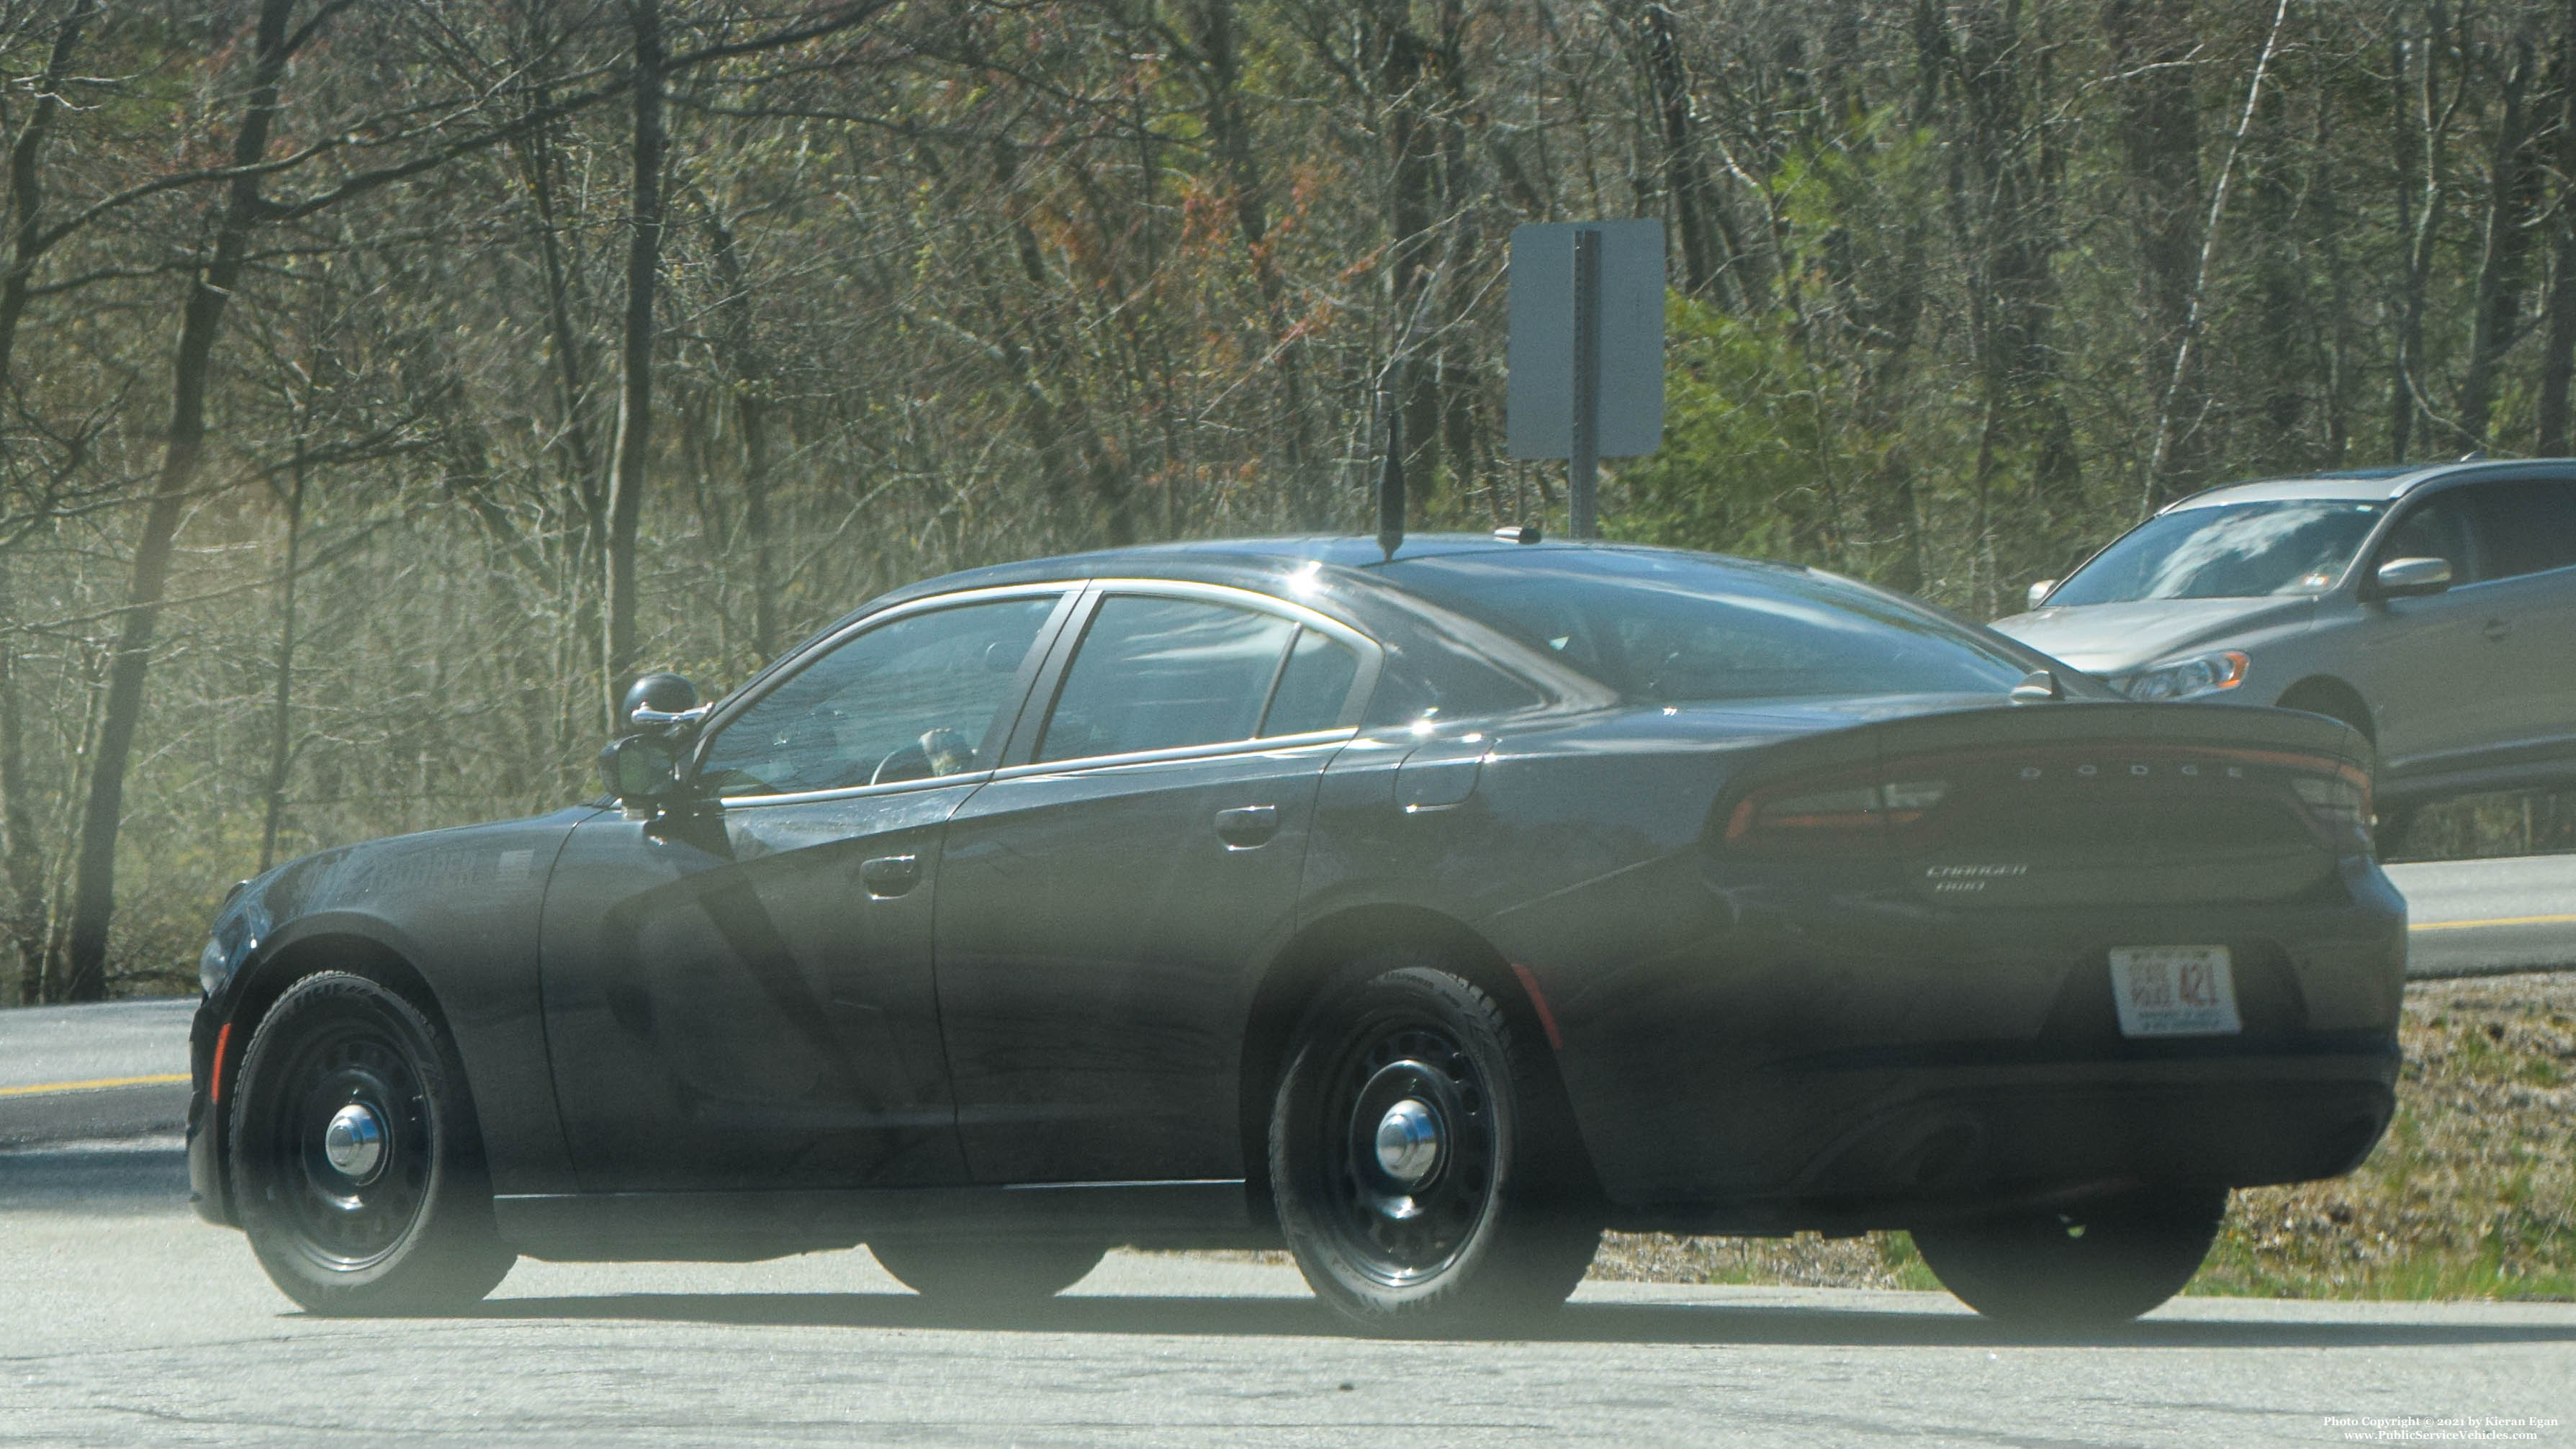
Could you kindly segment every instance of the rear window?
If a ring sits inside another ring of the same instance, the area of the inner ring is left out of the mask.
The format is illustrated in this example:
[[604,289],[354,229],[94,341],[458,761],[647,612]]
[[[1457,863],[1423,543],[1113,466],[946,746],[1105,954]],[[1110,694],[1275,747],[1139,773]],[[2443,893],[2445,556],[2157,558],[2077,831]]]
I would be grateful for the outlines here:
[[1539,648],[1633,702],[1673,702],[1905,694],[2005,692],[2027,675],[2029,665],[1968,627],[1849,582],[1798,570],[1734,563],[1678,551],[1567,549],[1433,555],[1388,565],[1381,576],[1431,601]]

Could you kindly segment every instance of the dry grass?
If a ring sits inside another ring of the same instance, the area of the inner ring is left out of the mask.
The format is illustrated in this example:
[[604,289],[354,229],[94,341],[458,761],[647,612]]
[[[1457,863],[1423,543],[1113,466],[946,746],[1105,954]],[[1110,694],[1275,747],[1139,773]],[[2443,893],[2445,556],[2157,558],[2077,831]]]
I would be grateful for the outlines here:
[[[2238,1193],[2220,1241],[2189,1293],[2343,1298],[2576,1298],[2576,973],[2419,984],[2409,989],[2402,1034],[2407,1061],[2392,1129],[2362,1169],[2343,1180]],[[1926,1288],[1938,1286],[1903,1234],[1878,1234],[1851,1240],[1678,1238],[1662,1235],[1611,1235],[1593,1269],[1595,1277],[1667,1282]]]

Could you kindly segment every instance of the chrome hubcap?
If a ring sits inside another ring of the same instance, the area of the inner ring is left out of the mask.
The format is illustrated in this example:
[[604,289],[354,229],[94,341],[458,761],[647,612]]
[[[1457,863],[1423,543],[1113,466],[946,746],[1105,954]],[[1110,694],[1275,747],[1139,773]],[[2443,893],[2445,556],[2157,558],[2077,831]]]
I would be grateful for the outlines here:
[[1476,1063],[1455,1036],[1437,1024],[1400,1019],[1382,1024],[1353,1044],[1334,1071],[1342,1084],[1324,1107],[1326,1171],[1338,1239],[1360,1273],[1389,1286],[1419,1283],[1444,1270],[1471,1241],[1492,1207],[1499,1160],[1498,1115]]
[[1441,1120],[1430,1105],[1410,1096],[1387,1109],[1375,1128],[1374,1143],[1377,1161],[1386,1174],[1398,1184],[1409,1187],[1422,1183],[1437,1164],[1442,1150]]
[[339,1108],[330,1119],[323,1136],[323,1153],[333,1169],[353,1182],[363,1184],[371,1180],[382,1166],[385,1154],[385,1134],[381,1120],[369,1106],[353,1102]]

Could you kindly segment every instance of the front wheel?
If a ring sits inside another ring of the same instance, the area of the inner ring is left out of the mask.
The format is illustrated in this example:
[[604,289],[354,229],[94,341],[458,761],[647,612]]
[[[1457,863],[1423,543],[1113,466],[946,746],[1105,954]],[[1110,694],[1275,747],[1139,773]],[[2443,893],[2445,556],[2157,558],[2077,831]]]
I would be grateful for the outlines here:
[[2220,1230],[2228,1195],[2224,1186],[2172,1185],[2146,1188],[2056,1210],[2028,1212],[1918,1229],[1912,1235],[1919,1253],[1948,1290],[1979,1313],[2010,1324],[2041,1328],[2099,1328],[2126,1322],[2157,1307],[2180,1291],[2198,1270]]
[[1429,959],[1393,954],[1360,964],[1316,1002],[1293,1038],[1272,1118],[1269,1166],[1281,1227],[1303,1273],[1320,1298],[1364,1328],[1384,1333],[1487,1332],[1557,1306],[1580,1284],[1601,1236],[1580,1157],[1546,1061],[1511,1025],[1490,995]]
[[294,983],[261,1020],[239,1073],[231,1132],[232,1170],[241,1222],[260,1263],[278,1287],[311,1313],[343,1315],[438,1313],[467,1309],[495,1287],[516,1259],[497,1235],[474,1115],[455,1048],[444,1031],[412,1003],[370,979],[328,971]]
[[924,1298],[942,1306],[981,1311],[1027,1308],[1044,1302],[1088,1275],[1105,1256],[1105,1247],[1095,1243],[1037,1241],[1011,1242],[903,1240],[869,1242],[870,1251],[887,1271]]

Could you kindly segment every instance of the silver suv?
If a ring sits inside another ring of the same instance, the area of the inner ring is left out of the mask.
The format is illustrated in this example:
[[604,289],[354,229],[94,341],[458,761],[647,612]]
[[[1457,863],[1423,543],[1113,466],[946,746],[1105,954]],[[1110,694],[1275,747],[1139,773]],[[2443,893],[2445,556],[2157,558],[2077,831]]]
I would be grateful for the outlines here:
[[2369,470],[2223,486],[2177,502],[2099,551],[2066,579],[2032,585],[2029,612],[1997,621],[1992,627],[2143,698],[2274,704],[2338,717],[2376,742],[2383,839],[2426,801],[2476,791],[2576,783],[2576,459]]

